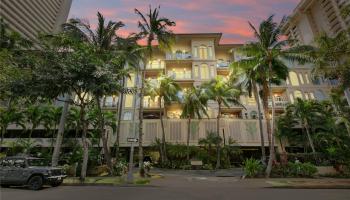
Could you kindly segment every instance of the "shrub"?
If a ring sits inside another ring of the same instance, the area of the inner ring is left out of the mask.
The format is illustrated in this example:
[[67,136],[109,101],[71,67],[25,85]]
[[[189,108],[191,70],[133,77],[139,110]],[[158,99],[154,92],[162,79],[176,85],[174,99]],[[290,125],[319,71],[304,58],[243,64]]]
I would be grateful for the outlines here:
[[260,174],[263,168],[263,167],[259,160],[256,160],[252,158],[248,158],[250,159],[247,159],[243,162],[243,166],[244,172],[247,178],[248,177],[252,177],[250,178],[256,177]]
[[290,171],[290,174],[294,177],[312,177],[317,171],[317,169],[313,164],[309,163],[288,163],[288,167]]
[[123,161],[120,161],[118,162],[113,166],[114,174],[118,176],[122,176],[122,175],[126,174],[127,170],[128,170],[128,166],[127,162]]
[[290,162],[285,166],[276,166],[274,167],[272,172],[273,176],[282,177],[312,177],[317,173],[317,169],[314,164],[308,163],[302,163],[298,162],[294,163]]

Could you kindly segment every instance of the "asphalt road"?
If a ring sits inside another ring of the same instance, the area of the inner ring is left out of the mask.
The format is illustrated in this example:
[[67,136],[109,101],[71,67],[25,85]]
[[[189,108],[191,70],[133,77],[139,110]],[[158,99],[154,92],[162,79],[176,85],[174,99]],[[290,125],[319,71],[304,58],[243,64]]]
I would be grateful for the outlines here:
[[154,180],[151,185],[143,186],[126,186],[122,187],[110,186],[62,186],[55,188],[45,188],[39,191],[32,191],[21,188],[0,188],[0,200],[92,200],[133,200],[193,200],[232,200],[236,199],[243,200],[275,200],[350,200],[350,190],[342,189],[324,190],[326,189],[280,189],[264,188],[263,181],[242,180],[232,177],[201,177],[174,175],[168,175],[162,179]]

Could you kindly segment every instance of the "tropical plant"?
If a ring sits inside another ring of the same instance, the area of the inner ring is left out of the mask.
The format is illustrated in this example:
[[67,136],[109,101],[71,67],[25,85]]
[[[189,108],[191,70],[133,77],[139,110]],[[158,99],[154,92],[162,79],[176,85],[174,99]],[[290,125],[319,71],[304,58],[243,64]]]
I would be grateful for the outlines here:
[[[209,164],[212,164],[212,161],[211,156],[213,151],[212,147],[215,147],[216,151],[220,150],[220,147],[218,147],[222,142],[222,138],[215,132],[207,132],[207,134],[205,138],[203,138],[199,139],[198,144],[205,147],[203,148],[206,148],[208,157],[206,162]],[[216,153],[216,163],[218,162],[217,159],[219,153],[217,151]]]
[[183,107],[182,110],[181,118],[185,118],[188,119],[187,130],[187,159],[189,162],[190,158],[190,149],[189,145],[191,130],[191,119],[192,119],[196,118],[201,119],[203,115],[207,116],[209,118],[208,114],[207,113],[207,106],[208,100],[206,96],[200,88],[195,87],[191,87],[191,88],[185,90],[182,102]]
[[[201,87],[204,91],[204,92],[207,96],[208,99],[212,100],[217,102],[218,106],[217,124],[216,127],[216,133],[220,138],[220,124],[221,112],[222,106],[230,107],[233,103],[233,105],[243,106],[240,102],[240,97],[241,91],[237,88],[232,88],[234,87],[228,85],[226,81],[224,81],[222,77],[217,77],[217,78],[210,81],[202,84]],[[220,166],[220,145],[217,145],[217,159],[216,168],[217,170]]]
[[[302,63],[311,61],[309,54],[313,49],[311,46],[297,46],[289,47],[291,40],[282,38],[282,27],[285,22],[286,18],[283,18],[280,24],[273,21],[273,15],[261,22],[258,28],[249,23],[252,30],[257,41],[245,45],[237,51],[247,56],[238,63],[241,65],[250,66],[254,66],[254,70],[259,72],[259,82],[262,86],[262,100],[270,147],[270,153],[268,165],[266,169],[266,175],[269,176],[272,168],[272,164],[275,158],[274,135],[274,118],[275,116],[274,101],[271,88],[271,84],[274,83],[278,84],[283,80],[285,80],[288,74],[288,68],[285,63],[285,61],[298,62]],[[269,98],[271,99],[272,111],[272,118],[270,117],[269,106]]]
[[4,138],[5,134],[6,136],[8,126],[11,124],[15,124],[22,127],[24,129],[25,129],[25,125],[24,116],[23,114],[18,108],[14,107],[8,107],[7,109],[3,108],[0,108],[0,121],[1,133],[0,150],[1,150]]
[[[93,103],[93,99],[89,95],[98,87],[96,77],[97,74],[100,79],[114,79],[112,72],[101,73],[100,68],[107,69],[104,67],[99,67],[105,64],[104,60],[101,60],[101,57],[95,53],[95,49],[89,44],[64,33],[53,36],[44,38],[41,51],[42,59],[37,65],[33,72],[35,76],[34,82],[38,84],[35,87],[40,95],[53,99],[64,94],[75,94],[75,100],[68,101],[80,108],[80,122],[79,124],[82,131],[83,157],[83,161],[81,173],[81,180],[85,180],[88,160],[88,143],[87,136],[88,124],[86,120],[86,112],[88,107]],[[45,93],[40,93],[40,91],[45,91]],[[61,81],[65,79],[65,83]]]
[[[156,40],[161,50],[169,50],[174,40],[174,36],[172,32],[169,28],[176,25],[174,22],[164,17],[160,17],[159,14],[160,7],[153,9],[149,5],[149,12],[145,15],[141,13],[138,9],[135,9],[135,13],[142,19],[138,22],[138,26],[140,29],[140,34],[146,38],[147,44],[147,53],[150,61],[152,60],[152,56],[153,50],[152,43]],[[143,149],[142,145],[143,139],[143,105],[144,104],[140,103],[139,114],[139,158],[140,174],[143,174],[144,169],[143,168]],[[144,88],[145,76],[144,69],[141,69],[140,72],[141,80],[141,84],[139,94],[139,100],[143,103],[144,93]]]
[[29,134],[28,138],[31,138],[33,132],[40,124],[43,120],[43,110],[41,106],[37,105],[29,105],[24,111],[25,119],[27,123],[31,125],[29,130]]
[[[95,101],[95,105],[97,109],[98,119],[97,125],[99,129],[102,140],[105,158],[111,174],[113,173],[113,169],[110,152],[108,145],[108,139],[104,130],[104,119],[101,107],[101,100],[104,95],[109,95],[117,93],[120,86],[119,76],[121,79],[124,74],[119,73],[119,70],[123,69],[125,66],[115,65],[111,61],[112,57],[110,57],[115,55],[113,49],[114,48],[113,43],[117,38],[116,31],[125,25],[121,21],[117,22],[109,21],[106,25],[105,20],[102,14],[97,12],[98,23],[95,31],[92,30],[89,24],[85,23],[81,20],[77,19],[72,19],[67,23],[63,25],[65,31],[77,36],[84,41],[89,43],[96,52],[95,53],[102,58],[103,62],[108,63],[108,65],[104,64],[95,63],[99,65],[96,66],[99,74],[96,74],[94,78],[98,87],[91,88],[91,93],[93,94]],[[110,76],[103,76],[99,75],[105,73],[109,73],[112,72],[115,77],[113,80]],[[112,65],[112,69],[109,65]]]
[[287,108],[300,123],[303,129],[306,133],[309,143],[313,153],[316,153],[313,140],[310,131],[310,125],[312,121],[316,121],[315,118],[319,118],[321,109],[319,104],[313,101],[306,101],[299,98],[297,98],[295,102],[287,107]]
[[256,160],[252,158],[248,158],[250,159],[246,159],[243,163],[243,169],[246,177],[248,177],[253,178],[257,176],[262,172],[263,168],[263,167],[259,160]]
[[144,94],[150,96],[153,101],[157,98],[158,98],[159,113],[159,118],[161,123],[162,133],[162,138],[161,161],[163,162],[167,160],[166,151],[165,131],[164,127],[162,106],[163,106],[162,100],[163,100],[165,105],[169,105],[171,102],[175,101],[179,101],[178,97],[177,95],[180,90],[180,87],[173,78],[167,76],[161,75],[155,80],[150,80],[146,81],[145,87],[144,90]]
[[[114,45],[117,50],[116,61],[118,66],[123,66],[127,67],[124,71],[128,72],[130,68],[138,70],[141,62],[144,58],[143,51],[145,49],[136,43],[140,39],[140,35],[133,34],[125,38],[118,37],[116,40]],[[119,153],[120,133],[121,124],[123,109],[124,94],[135,94],[135,87],[133,91],[131,88],[124,89],[119,93],[118,106],[118,113],[117,122],[115,147],[115,159],[118,160]],[[125,84],[126,77],[121,77],[121,85],[124,86]]]

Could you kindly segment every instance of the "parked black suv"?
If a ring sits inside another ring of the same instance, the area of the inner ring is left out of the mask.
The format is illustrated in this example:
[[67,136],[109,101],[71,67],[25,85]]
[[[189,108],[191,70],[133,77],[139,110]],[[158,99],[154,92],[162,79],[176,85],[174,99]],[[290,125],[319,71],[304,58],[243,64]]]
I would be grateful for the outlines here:
[[36,158],[32,157],[18,156],[12,157],[7,157],[0,160],[0,181],[1,187],[11,186],[26,185],[33,190],[40,190],[45,183],[54,187],[59,186],[63,181],[66,176],[63,169],[54,167],[50,167],[46,165],[43,159]]

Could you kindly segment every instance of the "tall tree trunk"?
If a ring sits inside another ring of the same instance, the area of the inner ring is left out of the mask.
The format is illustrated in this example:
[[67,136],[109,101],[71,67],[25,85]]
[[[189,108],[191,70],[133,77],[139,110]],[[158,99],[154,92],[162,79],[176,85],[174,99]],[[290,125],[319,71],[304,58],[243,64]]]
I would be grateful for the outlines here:
[[81,106],[80,111],[80,123],[82,127],[82,137],[83,155],[83,161],[82,165],[80,178],[81,182],[84,182],[86,177],[88,161],[88,149],[87,132],[87,123],[85,119],[85,106]]
[[272,72],[272,64],[273,63],[269,62],[269,76],[268,80],[269,88],[268,87],[269,96],[271,97],[271,101],[272,107],[271,105],[272,111],[272,115],[270,131],[270,141],[271,139],[270,146],[270,152],[268,164],[266,170],[266,176],[269,177],[270,177],[271,171],[272,171],[273,163],[275,159],[275,155],[274,138],[274,117],[275,113],[274,104],[274,100],[272,92],[271,83],[270,79]]
[[159,108],[160,110],[159,115],[161,124],[162,134],[162,142],[161,147],[162,145],[161,149],[162,147],[162,154],[161,156],[162,162],[168,161],[167,160],[166,146],[165,131],[163,119],[162,112],[161,106],[162,108],[162,102],[161,104],[162,100],[160,96],[159,99]]
[[102,141],[102,145],[104,153],[104,157],[107,164],[107,166],[111,175],[113,175],[113,167],[111,158],[110,151],[108,144],[108,136],[105,134],[107,134],[105,130],[104,123],[105,125],[104,118],[101,107],[100,98],[101,97],[95,96],[96,104],[98,111],[98,115],[99,121],[98,119],[99,125],[99,129]]
[[304,128],[306,132],[310,146],[312,150],[313,154],[314,154],[316,153],[314,145],[313,140],[311,137],[309,130],[309,127],[307,122],[302,123],[304,124]]
[[[221,108],[221,104],[222,103],[218,102],[218,108],[217,123],[217,135],[219,139],[220,137],[220,122]],[[221,154],[220,149],[221,151],[220,144],[218,143],[216,144],[217,156],[216,169],[219,169],[220,167]]]
[[141,69],[141,86],[139,96],[140,103],[139,108],[139,137],[138,150],[139,168],[139,172],[141,176],[144,176],[144,172],[143,153],[143,108],[144,90],[144,84],[145,74],[144,69]]
[[257,104],[258,111],[259,129],[260,136],[261,142],[262,162],[266,163],[266,154],[265,149],[264,134],[262,121],[261,114],[261,110],[260,99],[257,86],[257,84],[253,79],[252,83],[254,96],[255,96],[255,100]]
[[[121,124],[122,114],[123,106],[124,94],[122,91],[120,94],[118,109],[118,117],[116,133],[115,150],[115,158],[117,162],[119,160],[120,142],[120,134]],[[125,77],[123,77],[122,80],[122,85],[124,88],[125,82]]]
[[190,159],[190,148],[189,144],[190,140],[191,128],[191,117],[188,117],[188,127],[186,128],[188,128],[187,132],[188,130],[187,135],[187,160],[189,163]]
[[346,88],[344,91],[344,94],[346,98],[348,104],[350,107],[350,88]]
[[52,159],[51,165],[54,167],[58,165],[59,156],[61,151],[62,142],[63,138],[65,125],[68,114],[69,107],[70,95],[67,94],[65,100],[63,108],[61,115],[57,133],[56,138]]
[[1,134],[0,149],[0,153],[2,149],[2,146],[3,142],[7,127],[7,124],[5,128],[5,126],[1,128]]

